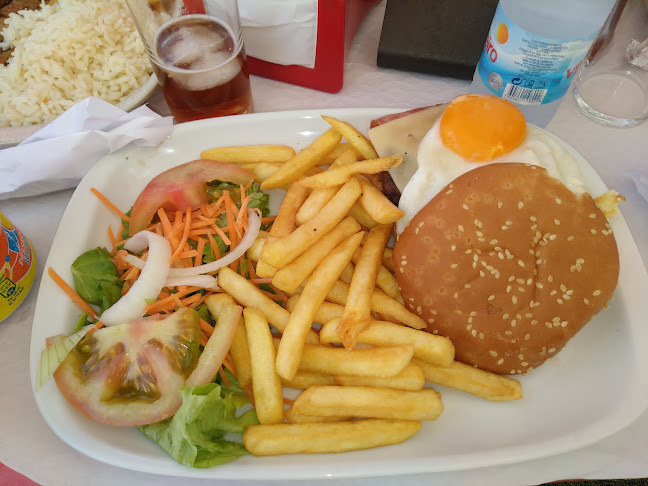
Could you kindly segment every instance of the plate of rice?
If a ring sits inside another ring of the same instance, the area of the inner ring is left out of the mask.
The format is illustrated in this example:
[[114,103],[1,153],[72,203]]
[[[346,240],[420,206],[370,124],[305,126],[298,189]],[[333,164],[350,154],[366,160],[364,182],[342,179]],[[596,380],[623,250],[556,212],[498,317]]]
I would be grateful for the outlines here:
[[17,143],[57,117],[78,102],[90,96],[100,97],[126,111],[130,111],[145,102],[157,87],[157,82],[143,44],[124,0],[45,0],[35,9],[25,8],[5,17],[3,25],[0,17],[0,51],[11,52],[6,64],[0,64],[0,146]]

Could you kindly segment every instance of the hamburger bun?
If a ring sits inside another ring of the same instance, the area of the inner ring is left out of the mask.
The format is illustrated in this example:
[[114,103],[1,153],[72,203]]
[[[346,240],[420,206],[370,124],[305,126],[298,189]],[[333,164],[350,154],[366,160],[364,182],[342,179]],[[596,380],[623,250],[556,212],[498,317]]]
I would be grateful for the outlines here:
[[613,294],[619,276],[619,256],[615,239],[606,218],[589,194],[576,195],[558,180],[550,177],[544,168],[520,163],[502,163],[480,166],[458,177],[426,205],[412,220],[398,238],[393,251],[393,262],[403,297],[408,308],[427,321],[429,332],[449,337],[456,347],[456,360],[501,374],[524,374],[556,355],[575,334],[605,306]]

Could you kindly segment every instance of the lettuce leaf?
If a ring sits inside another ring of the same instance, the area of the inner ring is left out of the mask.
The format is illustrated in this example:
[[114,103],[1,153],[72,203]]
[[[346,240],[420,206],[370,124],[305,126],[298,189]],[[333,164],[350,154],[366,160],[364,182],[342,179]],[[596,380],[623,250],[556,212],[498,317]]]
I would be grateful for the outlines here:
[[248,398],[237,385],[228,388],[217,383],[211,383],[207,385],[182,388],[183,404],[174,416],[161,422],[138,427],[142,432],[173,457],[181,464],[198,468],[206,468],[226,463],[248,453],[242,444],[225,438],[226,434],[242,434],[249,425],[258,423],[256,412],[252,409],[237,417],[236,413],[239,408],[249,402]]
[[121,296],[123,282],[119,280],[117,268],[106,248],[99,247],[82,253],[72,264],[71,270],[76,290],[82,298],[91,304],[100,305],[100,314],[117,301]]

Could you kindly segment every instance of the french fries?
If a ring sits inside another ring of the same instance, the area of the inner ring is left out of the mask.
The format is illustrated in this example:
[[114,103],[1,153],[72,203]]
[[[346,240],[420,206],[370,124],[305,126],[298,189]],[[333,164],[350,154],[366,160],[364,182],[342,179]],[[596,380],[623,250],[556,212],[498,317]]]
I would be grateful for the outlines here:
[[414,358],[412,362],[421,367],[428,382],[450,387],[492,401],[505,401],[522,399],[522,389],[519,381],[505,376],[496,374],[459,362],[455,361],[448,367],[442,367]]
[[[396,300],[402,304],[404,302],[399,289],[398,283],[394,275],[385,267],[384,264],[380,266],[376,280],[376,286],[391,298]],[[361,251],[357,250],[352,259],[352,263],[356,264]]]
[[380,191],[374,186],[364,177],[360,176],[356,176],[360,183],[362,190],[362,194],[358,200],[358,204],[362,207],[373,220],[380,224],[387,224],[394,223],[404,216],[404,212],[396,206]]
[[357,151],[364,159],[374,159],[379,157],[370,141],[354,127],[350,124],[328,116],[322,116],[322,118],[341,134]]
[[356,376],[340,375],[333,377],[335,384],[345,386],[364,386],[390,388],[415,391],[423,389],[425,382],[425,377],[421,368],[413,363],[409,363],[399,374],[389,377]]
[[292,379],[288,380],[281,378],[282,384],[287,387],[304,390],[313,385],[336,385],[335,377],[329,374],[309,371],[298,371]]
[[204,348],[196,367],[189,376],[186,381],[187,386],[203,385],[211,382],[218,372],[230,348],[242,311],[242,307],[236,305],[231,297],[226,295],[213,294],[204,300],[210,312],[217,320],[212,334]]
[[[261,310],[270,324],[280,332],[283,332],[290,317],[290,313],[262,292],[257,287],[242,276],[227,267],[224,267],[219,270],[218,280],[219,286],[235,299],[239,303],[246,308],[255,308]],[[312,331],[308,333],[306,342],[315,343],[320,342],[317,334]]]
[[392,225],[380,225],[371,229],[361,250],[353,275],[345,305],[345,310],[336,330],[345,348],[351,349],[355,346],[358,334],[369,327],[371,316],[371,295],[374,289],[376,280],[381,263],[383,251],[391,235]]
[[[372,320],[370,326],[358,335],[358,342],[378,346],[412,345],[414,349],[414,356],[429,363],[448,368],[453,363],[455,351],[454,346],[448,338],[436,335],[420,330],[414,329],[389,322]],[[319,336],[321,343],[335,343],[340,342],[336,329],[340,319],[334,319],[326,322],[320,331]]]
[[299,184],[293,183],[289,187],[279,210],[264,244],[256,270],[258,276],[266,278],[272,277],[278,271],[274,267],[266,263],[264,259],[264,254],[268,245],[269,245],[278,238],[284,237],[290,234],[294,230],[296,212],[308,195],[308,190]]
[[409,345],[386,347],[378,347],[363,349],[346,350],[342,348],[305,344],[302,351],[302,355],[299,364],[299,370],[310,371],[336,375],[375,376],[385,377],[397,375],[407,366],[413,355],[413,346]]
[[[324,324],[329,322],[331,320],[340,318],[344,311],[344,306],[330,302],[324,301],[318,308],[313,319],[314,323]],[[285,308],[292,312],[300,295],[301,294],[293,294],[288,300]],[[320,336],[320,343],[321,339],[321,333]]]
[[379,418],[403,420],[430,421],[437,419],[443,411],[443,406],[439,394],[430,388],[417,391],[397,390],[389,388],[384,388],[357,386],[311,386],[299,395],[293,404],[293,408],[296,412],[306,415],[331,416],[349,415],[355,417]]
[[298,182],[305,187],[316,188],[330,187],[343,184],[349,180],[356,174],[374,174],[385,171],[402,163],[402,156],[398,155],[392,155],[392,156],[361,161],[333,168],[318,174],[306,177]]
[[345,240],[337,247],[329,255],[315,270],[309,279],[287,323],[282,336],[277,354],[276,366],[279,376],[289,380],[293,378],[298,369],[304,343],[308,332],[311,328],[314,316],[319,306],[324,300],[329,289],[338,278],[344,268],[351,260],[353,254],[362,241],[363,234],[358,232]]
[[347,214],[350,208],[360,195],[361,189],[357,180],[352,179],[343,185],[333,198],[328,202],[320,212],[288,235],[273,241],[265,243],[262,258],[267,263],[277,268],[282,268],[299,256],[338,224]]
[[[301,225],[320,211],[329,200],[334,196],[337,191],[336,186],[313,189],[297,213],[296,220],[297,225]],[[354,149],[349,149],[339,155],[331,165],[332,168],[352,163],[356,161],[357,154]]]
[[257,416],[261,424],[276,424],[284,422],[283,405],[283,394],[280,379],[275,370],[276,351],[267,321],[263,313],[256,309],[246,308],[243,313],[250,351],[251,360],[253,392]]
[[293,424],[300,423],[313,423],[336,422],[350,421],[354,417],[342,416],[328,416],[330,417],[320,416],[306,415],[295,412],[292,407],[284,411],[286,419],[286,421]]
[[332,151],[341,140],[341,135],[336,129],[331,128],[316,139],[309,145],[289,160],[278,170],[268,178],[261,183],[261,189],[266,190],[278,188],[287,184],[302,176],[311,168],[316,166],[322,158]]
[[360,226],[352,217],[347,217],[328,233],[302,254],[290,263],[275,273],[272,282],[276,287],[286,292],[294,292],[314,270],[334,249],[341,242],[353,234],[360,231]]
[[295,154],[295,150],[291,147],[286,145],[270,144],[218,147],[202,151],[199,158],[217,160],[234,164],[275,163],[284,163],[291,159]]
[[237,379],[241,387],[244,388],[251,384],[252,369],[251,368],[251,360],[246,332],[244,323],[241,318],[235,330],[232,342],[230,348],[230,353],[236,372]]
[[332,423],[311,423],[268,425],[252,425],[248,427],[243,435],[243,444],[254,456],[265,456],[281,454],[304,453],[329,453],[365,449],[402,442],[416,433],[420,428],[420,422],[400,420],[362,420]]

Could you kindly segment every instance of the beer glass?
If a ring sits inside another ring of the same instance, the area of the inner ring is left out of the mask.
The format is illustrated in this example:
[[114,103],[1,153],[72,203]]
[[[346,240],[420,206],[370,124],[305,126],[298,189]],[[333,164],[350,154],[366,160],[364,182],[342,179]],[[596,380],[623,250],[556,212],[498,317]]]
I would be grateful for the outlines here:
[[246,57],[242,39],[237,0],[126,0],[140,35],[151,61],[160,86],[172,114],[177,122],[181,122],[214,117],[248,113],[252,106],[252,97]]

